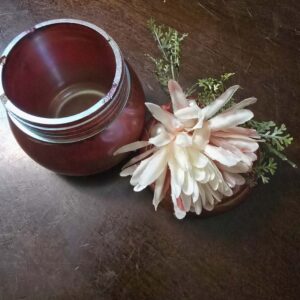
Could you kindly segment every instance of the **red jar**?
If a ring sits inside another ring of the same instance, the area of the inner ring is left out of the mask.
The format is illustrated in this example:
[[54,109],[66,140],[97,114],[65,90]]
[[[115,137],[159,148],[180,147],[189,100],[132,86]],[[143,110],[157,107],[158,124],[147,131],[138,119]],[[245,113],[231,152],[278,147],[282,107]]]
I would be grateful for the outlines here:
[[10,125],[15,138],[26,153],[38,163],[55,172],[67,175],[88,175],[107,170],[122,160],[125,156],[113,156],[114,151],[124,144],[131,143],[139,138],[144,126],[144,95],[140,82],[131,67],[125,61],[116,43],[110,36],[97,26],[86,22],[70,19],[59,19],[41,23],[16,37],[4,51],[1,58],[0,75],[0,90],[5,96],[6,101],[5,105]]

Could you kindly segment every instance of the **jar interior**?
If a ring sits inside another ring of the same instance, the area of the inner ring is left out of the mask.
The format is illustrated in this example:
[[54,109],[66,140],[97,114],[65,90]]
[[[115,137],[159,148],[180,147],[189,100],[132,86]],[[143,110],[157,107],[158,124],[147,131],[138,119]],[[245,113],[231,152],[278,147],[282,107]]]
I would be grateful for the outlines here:
[[6,59],[2,75],[2,80],[5,93],[12,103],[20,109],[28,113],[38,116],[50,118],[57,118],[69,116],[79,113],[89,108],[106,95],[111,88],[115,73],[116,65],[114,53],[109,43],[102,35],[90,28],[79,24],[67,23],[58,23],[35,29],[20,40],[13,48]]

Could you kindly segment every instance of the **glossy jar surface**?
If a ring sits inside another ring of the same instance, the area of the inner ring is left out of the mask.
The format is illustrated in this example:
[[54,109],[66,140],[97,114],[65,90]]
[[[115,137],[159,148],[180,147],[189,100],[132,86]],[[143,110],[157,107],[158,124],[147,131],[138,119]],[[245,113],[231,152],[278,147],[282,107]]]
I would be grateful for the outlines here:
[[139,139],[144,126],[144,95],[140,82],[131,67],[125,61],[117,45],[109,35],[97,26],[83,21],[70,19],[59,19],[41,23],[16,37],[5,50],[1,58],[0,75],[1,79],[0,92],[5,95],[6,102],[5,106],[12,131],[16,139],[25,152],[38,163],[55,172],[67,175],[88,175],[97,173],[111,168],[122,160],[125,156],[113,156],[114,152],[123,145]]

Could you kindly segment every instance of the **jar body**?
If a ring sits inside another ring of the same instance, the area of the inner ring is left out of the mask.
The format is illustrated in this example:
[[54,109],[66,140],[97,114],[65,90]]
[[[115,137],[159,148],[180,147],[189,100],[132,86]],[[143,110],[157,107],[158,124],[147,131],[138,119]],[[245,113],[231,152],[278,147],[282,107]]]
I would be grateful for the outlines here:
[[4,94],[7,100],[5,104],[11,129],[17,141],[24,151],[34,160],[43,166],[57,173],[67,175],[80,176],[89,175],[104,171],[112,167],[125,157],[112,155],[119,147],[138,140],[143,130],[145,113],[144,102],[144,95],[141,84],[132,68],[126,63],[118,46],[112,38],[100,28],[90,23],[79,20],[69,19],[57,19],[38,24],[28,31],[23,32],[13,40],[3,52],[0,62],[0,95]]
[[17,141],[23,150],[35,161],[45,167],[59,174],[75,176],[83,176],[95,174],[109,169],[119,163],[125,157],[121,155],[115,156],[113,154],[117,149],[123,145],[136,141],[140,136],[144,127],[145,110],[144,101],[144,94],[140,82],[132,68],[128,67],[131,79],[129,96],[125,105],[113,121],[108,126],[98,133],[93,136],[83,140],[69,143],[50,143],[41,141],[30,136],[25,133],[9,118],[10,127]]

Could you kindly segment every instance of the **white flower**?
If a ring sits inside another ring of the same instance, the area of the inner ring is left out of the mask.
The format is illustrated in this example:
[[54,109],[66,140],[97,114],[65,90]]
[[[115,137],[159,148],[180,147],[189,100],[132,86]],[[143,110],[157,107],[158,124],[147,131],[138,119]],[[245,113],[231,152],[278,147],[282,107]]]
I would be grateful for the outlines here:
[[249,121],[253,117],[253,113],[245,107],[256,102],[256,98],[249,98],[242,101],[217,115],[218,111],[228,102],[240,86],[233,86],[228,89],[214,101],[204,108],[200,108],[195,101],[187,99],[178,83],[170,79],[168,86],[172,102],[173,114],[152,103],[146,103],[147,108],[158,122],[151,130],[151,136],[148,141],[139,141],[122,147],[114,153],[117,154],[152,146],[148,149],[130,160],[124,167],[120,175],[125,176],[131,175],[130,183],[134,186],[134,191],[140,191],[151,184],[155,184],[153,203],[156,209],[170,187],[176,217],[182,219],[189,210],[199,215],[203,209],[212,210],[216,203],[220,202],[224,196],[232,196],[234,186],[245,184],[245,178],[239,174],[250,172],[253,163],[257,158],[255,153],[258,148],[257,138],[259,138],[255,130],[237,126]]

